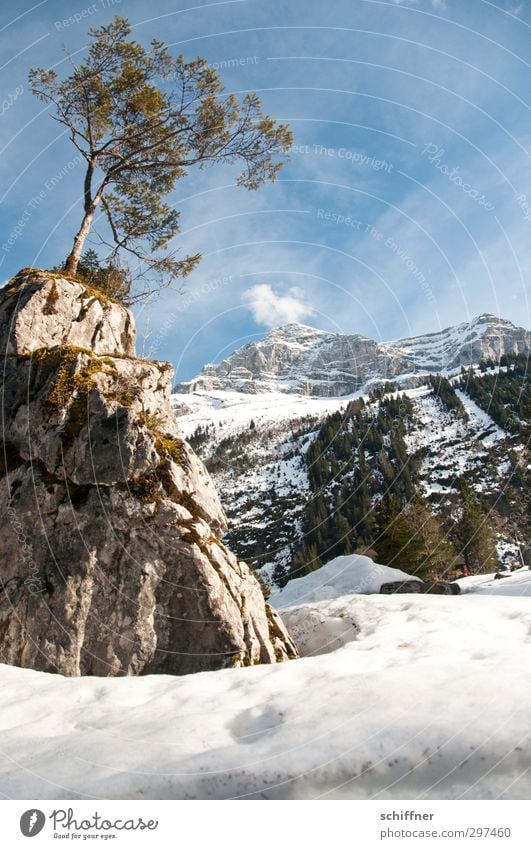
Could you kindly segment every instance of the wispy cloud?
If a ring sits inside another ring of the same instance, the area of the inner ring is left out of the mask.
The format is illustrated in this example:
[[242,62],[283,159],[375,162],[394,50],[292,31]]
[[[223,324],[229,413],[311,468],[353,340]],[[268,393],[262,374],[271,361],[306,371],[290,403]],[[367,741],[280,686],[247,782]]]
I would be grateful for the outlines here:
[[242,299],[251,312],[256,323],[268,327],[272,327],[288,323],[295,323],[312,315],[315,310],[306,302],[304,293],[299,287],[290,287],[285,294],[278,293],[270,284],[263,283],[251,286],[243,294]]
[[[432,8],[443,10],[446,9],[446,0],[430,0]],[[418,0],[391,0],[396,5],[413,4],[417,4]]]

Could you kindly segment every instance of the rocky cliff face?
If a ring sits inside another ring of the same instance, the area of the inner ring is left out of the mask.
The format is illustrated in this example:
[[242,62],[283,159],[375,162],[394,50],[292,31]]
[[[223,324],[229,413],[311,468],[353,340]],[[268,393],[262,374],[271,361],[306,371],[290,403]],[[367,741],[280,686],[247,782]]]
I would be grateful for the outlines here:
[[368,379],[382,375],[390,378],[399,372],[412,367],[405,355],[398,354],[393,358],[387,356],[374,341],[358,335],[332,334],[301,325],[292,324],[271,331],[261,340],[247,344],[218,365],[206,365],[198,377],[187,383],[178,385],[175,391],[181,393],[216,389],[253,393],[276,391],[328,397],[356,392]]
[[0,292],[0,350],[2,354],[2,453],[0,459],[0,661],[66,675],[178,674],[294,658],[296,649],[275,613],[266,605],[259,585],[248,568],[219,541],[226,527],[225,516],[208,473],[188,445],[179,438],[170,404],[171,366],[134,357],[134,323],[129,311],[74,281],[31,270],[22,273]]
[[356,392],[371,380],[385,381],[448,370],[476,363],[483,358],[497,359],[505,353],[523,353],[529,350],[530,332],[494,316],[486,314],[475,319],[433,334],[382,343],[357,335],[326,332],[302,325],[292,324],[273,330],[261,340],[247,344],[220,363],[206,365],[195,379],[175,386],[176,393],[218,390],[258,393],[273,391],[327,397],[346,395]]

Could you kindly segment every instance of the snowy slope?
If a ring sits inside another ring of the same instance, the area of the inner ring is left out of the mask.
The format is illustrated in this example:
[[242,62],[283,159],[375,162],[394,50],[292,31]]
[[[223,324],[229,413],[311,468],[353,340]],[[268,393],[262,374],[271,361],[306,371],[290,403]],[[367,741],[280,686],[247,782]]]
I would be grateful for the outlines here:
[[[284,611],[286,621],[297,623],[302,652],[319,655],[283,664],[178,677],[156,676],[114,679],[68,678],[0,665],[0,730],[2,741],[0,788],[10,798],[296,798],[421,799],[530,798],[529,750],[531,691],[523,671],[531,665],[529,598],[471,592],[457,597],[425,596],[346,596]],[[530,572],[517,578],[530,587]]]
[[[289,546],[300,532],[300,517],[308,488],[307,470],[303,455],[314,430],[326,415],[345,408],[350,397],[318,398],[275,392],[269,392],[256,395],[215,390],[188,395],[175,393],[171,399],[182,435],[189,438],[200,427],[214,426],[211,436],[200,451],[202,458],[208,461],[222,441],[245,433],[249,442],[235,450],[233,457],[227,457],[211,473],[227,513],[230,529],[238,529],[238,554],[260,568],[264,577],[269,580],[274,564],[288,564],[290,557]],[[269,538],[268,551],[274,550],[274,556],[263,558],[263,529]],[[301,428],[306,434],[293,442],[292,431]],[[232,545],[233,541],[229,532],[227,542]],[[255,427],[251,435],[251,421]]]
[[215,423],[217,430],[217,439],[236,434],[248,429],[250,422],[254,421],[257,426],[265,427],[271,424],[279,425],[306,417],[322,417],[345,407],[349,400],[357,395],[338,397],[315,398],[302,395],[294,395],[277,392],[266,392],[254,395],[232,391],[212,390],[210,391],[198,391],[191,394],[177,393],[172,395],[172,406],[179,419],[179,425],[184,438],[193,434],[197,427]]
[[502,575],[504,576],[496,578],[494,574],[486,574],[468,577],[458,580],[462,593],[470,593],[493,596],[507,596],[531,598],[531,573],[527,567],[523,567],[513,572]]
[[486,465],[490,448],[507,438],[507,434],[465,394],[456,389],[456,394],[462,402],[468,417],[466,422],[446,409],[440,400],[426,387],[405,391],[413,402],[418,425],[407,434],[406,441],[409,452],[425,451],[425,455],[421,469],[425,495],[441,496],[455,490],[456,480],[465,472],[474,473],[476,491],[489,492],[501,488],[507,469],[506,463],[498,463],[493,467]]
[[[279,392],[248,393],[214,390],[208,392],[174,395],[172,399],[182,435],[189,438],[199,427],[214,426],[199,452],[204,460],[210,461],[221,441],[246,436],[244,445],[234,444],[234,453],[210,469],[229,519],[228,544],[253,565],[269,580],[275,567],[288,567],[291,558],[290,547],[301,535],[301,521],[305,503],[311,494],[304,455],[325,417],[336,412],[344,412],[351,399],[364,397],[368,416],[377,410],[377,404],[369,405],[369,396],[359,393],[345,397],[318,398]],[[519,452],[522,448],[462,391],[455,389],[467,415],[466,421],[445,407],[427,385],[403,390],[413,404],[414,420],[405,437],[408,454],[424,453],[419,475],[421,488],[436,512],[452,510],[451,497],[456,495],[457,479],[464,474],[478,494],[489,497],[504,491],[510,474],[509,452]],[[498,549],[503,562],[512,564],[519,555],[514,543],[514,529],[508,528],[505,537],[499,536]]]

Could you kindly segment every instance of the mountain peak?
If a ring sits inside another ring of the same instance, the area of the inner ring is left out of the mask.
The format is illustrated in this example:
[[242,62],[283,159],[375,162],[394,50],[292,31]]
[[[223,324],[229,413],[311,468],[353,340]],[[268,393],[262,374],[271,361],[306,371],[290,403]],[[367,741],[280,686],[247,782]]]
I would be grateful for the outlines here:
[[271,329],[264,338],[275,336],[296,337],[310,337],[325,336],[330,335],[325,331],[321,330],[314,327],[299,323],[291,322]]
[[327,397],[353,394],[374,381],[394,381],[405,386],[419,375],[455,370],[478,362],[483,359],[497,359],[505,353],[522,353],[529,350],[530,333],[487,312],[467,322],[421,336],[405,338],[386,343],[380,343],[357,334],[333,333],[297,323],[290,323],[272,329],[261,339],[248,343],[217,365],[206,365],[198,377],[176,387],[176,392],[187,393],[198,391],[225,390],[250,393],[280,392]]
[[489,313],[482,313],[474,318],[470,323],[471,325],[484,324],[500,324],[505,326],[516,327],[513,323],[508,320],[499,317],[493,314]]

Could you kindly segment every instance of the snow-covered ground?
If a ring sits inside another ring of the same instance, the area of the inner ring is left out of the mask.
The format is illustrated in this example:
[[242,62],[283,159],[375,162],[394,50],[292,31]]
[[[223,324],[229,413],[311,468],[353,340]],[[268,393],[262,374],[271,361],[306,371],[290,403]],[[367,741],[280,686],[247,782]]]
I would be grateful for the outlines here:
[[455,388],[456,395],[461,401],[469,418],[470,425],[478,431],[482,444],[488,446],[507,437],[507,435],[492,419],[487,412],[483,411],[474,401],[463,392]]
[[503,573],[503,577],[496,578],[494,574],[487,574],[468,577],[457,581],[461,587],[462,593],[471,593],[485,595],[507,596],[520,597],[527,597],[531,598],[531,573],[527,567],[523,567],[513,572]]
[[0,665],[0,736],[1,742],[0,793],[13,798],[399,798],[488,798],[527,799],[531,791],[531,761],[529,750],[531,699],[527,671],[531,666],[531,573],[528,569],[496,581],[487,577],[464,579],[462,596],[396,595],[347,595],[282,611],[306,657],[284,664],[185,676],[152,676],[116,679],[84,678],[72,679]]

